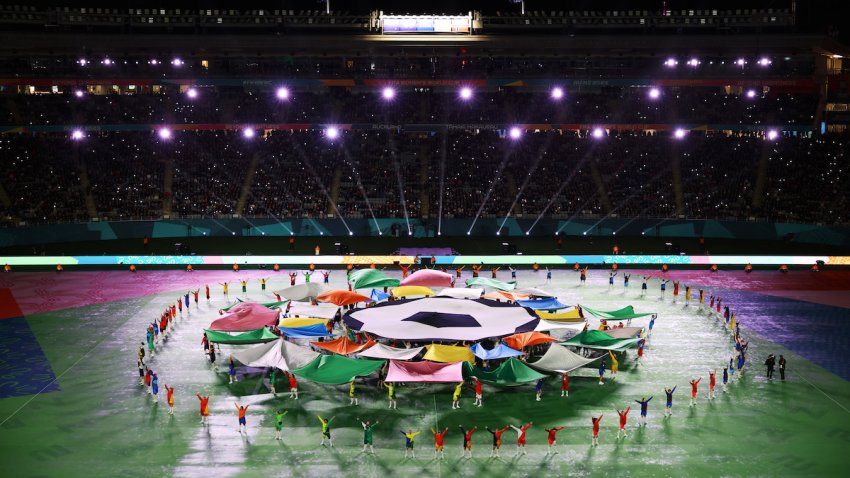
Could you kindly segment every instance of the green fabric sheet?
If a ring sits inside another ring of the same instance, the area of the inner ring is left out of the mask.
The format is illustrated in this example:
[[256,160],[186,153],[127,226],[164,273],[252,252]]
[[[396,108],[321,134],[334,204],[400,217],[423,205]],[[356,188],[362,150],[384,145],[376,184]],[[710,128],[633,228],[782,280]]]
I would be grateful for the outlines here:
[[493,371],[484,371],[478,367],[474,367],[467,362],[464,363],[464,368],[465,376],[476,376],[482,381],[507,386],[515,386],[530,382],[536,381],[547,376],[532,369],[516,358],[509,358]]
[[264,343],[276,340],[280,337],[276,335],[267,328],[264,327],[259,329],[234,335],[226,332],[215,331],[209,330],[205,330],[208,340],[213,343],[237,345]]
[[320,355],[303,367],[291,371],[294,375],[314,382],[331,385],[349,383],[353,377],[366,376],[380,369],[386,361],[382,360],[354,359],[337,355]]
[[516,281],[509,282],[505,282],[494,279],[480,277],[468,279],[466,282],[467,286],[470,287],[476,286],[505,291],[510,291],[515,289],[516,285]]
[[635,313],[633,306],[628,306],[618,310],[610,311],[600,311],[584,306],[580,306],[583,312],[590,314],[598,318],[616,320],[624,320],[646,316],[653,315],[655,312],[643,313]]

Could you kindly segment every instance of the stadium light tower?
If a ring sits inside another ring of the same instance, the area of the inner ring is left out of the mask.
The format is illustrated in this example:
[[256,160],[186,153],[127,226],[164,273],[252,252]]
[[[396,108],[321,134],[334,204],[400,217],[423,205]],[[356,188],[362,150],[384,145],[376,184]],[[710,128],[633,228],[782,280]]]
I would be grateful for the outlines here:
[[75,90],[74,95],[78,98],[82,98],[84,95],[85,94],[83,90],[77,89],[79,90]]
[[288,100],[290,96],[290,92],[288,88],[284,87],[279,87],[276,91],[276,95],[277,99],[282,100]]
[[512,140],[516,140],[520,139],[522,135],[522,130],[518,127],[515,126],[510,128],[509,133],[509,138]]
[[170,140],[172,137],[172,133],[170,129],[166,127],[165,127],[158,129],[158,135],[160,139],[165,140]]
[[766,137],[767,139],[772,141],[778,139],[779,135],[778,131],[774,129],[767,131]]
[[245,139],[250,139],[254,138],[256,133],[255,132],[253,128],[247,127],[243,129],[242,134]]
[[654,87],[649,90],[648,94],[649,98],[655,100],[659,98],[660,98],[661,93],[659,89]]
[[71,139],[72,139],[76,141],[82,140],[84,138],[84,134],[82,130],[80,129],[74,129],[71,135]]
[[472,89],[468,87],[462,87],[460,90],[459,95],[461,99],[467,101],[471,99],[472,97]]
[[338,138],[340,133],[338,128],[334,126],[329,126],[329,127],[325,129],[325,134],[328,139],[333,140],[337,139]]
[[552,88],[551,93],[550,95],[552,99],[557,100],[555,101],[562,99],[564,95],[564,90],[560,86],[556,86]]
[[669,68],[673,68],[673,67],[677,66],[678,62],[676,59],[671,57],[672,58],[668,58],[664,63],[665,66]]
[[752,99],[756,97],[757,95],[756,91],[752,89],[748,89],[746,93],[746,97]]
[[198,97],[198,93],[197,89],[193,88],[189,88],[186,92],[186,96],[190,99],[195,99]]
[[394,99],[396,93],[394,88],[387,86],[389,87],[384,87],[382,90],[382,98],[386,101],[390,101]]
[[677,128],[674,132],[674,137],[677,139],[683,139],[686,135],[687,134],[686,130],[681,128]]
[[598,139],[599,139],[603,138],[604,134],[604,130],[601,128],[599,128],[598,127],[593,129],[592,134],[593,138]]

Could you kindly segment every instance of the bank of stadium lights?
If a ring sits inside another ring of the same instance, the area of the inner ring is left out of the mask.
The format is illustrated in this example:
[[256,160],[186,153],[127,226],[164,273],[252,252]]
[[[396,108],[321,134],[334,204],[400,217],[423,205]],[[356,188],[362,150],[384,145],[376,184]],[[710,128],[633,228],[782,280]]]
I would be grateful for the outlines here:
[[769,66],[772,62],[769,58],[765,57],[761,57],[757,62],[759,66],[765,67]]
[[648,97],[653,100],[660,98],[661,94],[661,93],[660,89],[656,88],[651,88],[648,93]]
[[674,137],[677,139],[682,139],[686,136],[687,132],[686,130],[681,128],[677,128],[674,132]]
[[77,61],[77,63],[81,66],[85,66],[89,63],[87,59],[83,58],[82,58]]
[[743,68],[746,64],[747,63],[745,59],[743,58],[739,58],[735,61],[735,65]]
[[85,94],[83,90],[78,89],[74,91],[74,95],[78,98],[82,98]]
[[593,138],[598,139],[600,139],[604,137],[605,133],[603,129],[601,128],[594,128],[591,133]]
[[462,87],[459,92],[459,95],[462,100],[470,100],[472,97],[473,93],[471,88],[469,87]]
[[77,141],[82,140],[85,136],[83,131],[80,129],[74,129],[71,134],[71,139]]
[[664,65],[669,68],[672,68],[678,65],[678,61],[674,58],[667,58],[669,59],[665,60]]
[[692,58],[687,61],[687,65],[691,67],[695,67],[699,66],[701,62],[696,58]]
[[247,139],[251,139],[255,137],[256,134],[253,128],[245,128],[242,130],[242,134],[243,138]]
[[384,87],[381,92],[381,94],[382,98],[386,101],[390,101],[394,99],[396,95],[396,92],[394,88],[390,87]]
[[757,94],[755,90],[751,89],[750,89],[746,91],[746,97],[750,99],[756,98]]
[[340,132],[338,128],[334,126],[330,126],[325,129],[325,135],[328,139],[333,140],[337,139],[339,136]]
[[769,130],[766,134],[766,138],[769,140],[773,141],[779,138],[779,134],[777,130]]
[[196,99],[198,96],[198,90],[194,88],[190,88],[186,90],[186,96],[190,99]]
[[159,61],[156,59],[152,59],[147,62],[151,65],[155,66],[159,64]]
[[288,100],[290,97],[290,91],[288,88],[284,87],[278,87],[275,94],[277,99],[280,100]]
[[158,129],[158,135],[160,139],[165,140],[170,140],[172,137],[172,132],[169,128],[165,127]]
[[107,57],[102,60],[101,63],[106,66],[110,66],[114,63],[113,62],[110,58]]
[[552,88],[550,95],[552,99],[557,100],[561,100],[564,96],[564,89],[558,86],[556,86]]
[[520,139],[522,135],[522,130],[518,127],[514,126],[509,129],[509,131],[508,135],[511,140],[516,140]]
[[173,60],[172,58],[171,64],[172,66],[179,67],[183,65],[184,63],[182,59],[178,58],[174,58]]

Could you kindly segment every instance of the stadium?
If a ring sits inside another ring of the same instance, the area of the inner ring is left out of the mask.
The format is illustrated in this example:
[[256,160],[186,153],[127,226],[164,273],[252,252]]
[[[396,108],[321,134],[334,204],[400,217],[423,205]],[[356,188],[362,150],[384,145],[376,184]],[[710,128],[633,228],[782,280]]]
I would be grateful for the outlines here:
[[472,0],[419,2],[290,0],[274,2],[48,2],[0,6],[0,316],[0,452],[6,476],[368,476],[419,474],[465,476],[843,476],[850,462],[850,365],[850,218],[848,37],[841,12],[823,2],[777,2]]

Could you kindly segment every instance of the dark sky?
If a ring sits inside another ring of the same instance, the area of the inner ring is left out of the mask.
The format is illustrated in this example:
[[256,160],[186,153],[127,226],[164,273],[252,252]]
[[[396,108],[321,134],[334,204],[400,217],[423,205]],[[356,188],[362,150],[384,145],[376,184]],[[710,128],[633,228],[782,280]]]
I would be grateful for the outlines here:
[[[308,0],[165,0],[154,1],[134,0],[51,0],[41,1],[37,0],[26,4],[95,7],[139,8],[152,7],[170,9],[180,8],[201,9],[215,8],[254,9],[277,9],[316,10],[324,8],[324,1]],[[382,10],[388,13],[456,13],[476,10],[487,12],[519,10],[519,5],[506,0],[331,0],[331,9],[365,13],[374,10]],[[802,31],[825,31],[827,25],[833,25],[843,31],[850,29],[847,24],[850,20],[850,3],[845,0],[797,0],[798,21]],[[625,10],[634,9],[661,10],[662,0],[526,0],[526,10]],[[667,9],[686,9],[790,8],[793,0],[740,0],[736,1],[722,0],[666,0]]]

